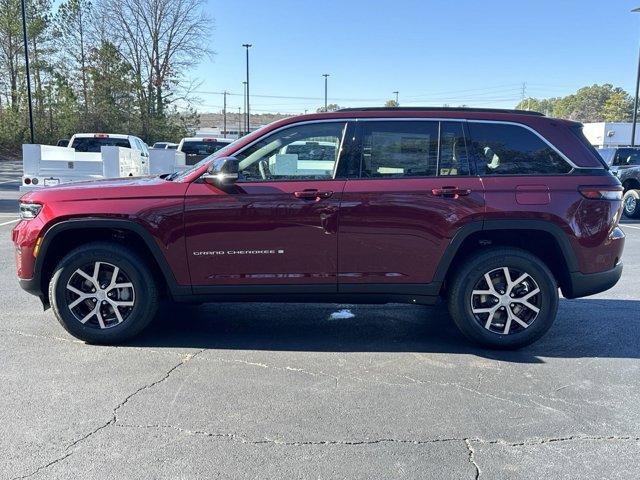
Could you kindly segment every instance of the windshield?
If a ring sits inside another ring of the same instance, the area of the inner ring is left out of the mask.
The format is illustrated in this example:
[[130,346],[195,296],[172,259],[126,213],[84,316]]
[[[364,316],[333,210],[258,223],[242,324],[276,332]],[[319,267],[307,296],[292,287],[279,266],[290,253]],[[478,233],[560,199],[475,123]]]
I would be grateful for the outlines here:
[[215,140],[208,141],[202,140],[204,141],[187,141],[183,143],[181,150],[183,152],[187,155],[209,155],[214,153],[226,146],[229,143],[214,141]]
[[75,138],[71,146],[78,152],[101,153],[101,146],[114,146],[126,148],[130,148],[129,139],[111,138],[79,137],[81,138]]

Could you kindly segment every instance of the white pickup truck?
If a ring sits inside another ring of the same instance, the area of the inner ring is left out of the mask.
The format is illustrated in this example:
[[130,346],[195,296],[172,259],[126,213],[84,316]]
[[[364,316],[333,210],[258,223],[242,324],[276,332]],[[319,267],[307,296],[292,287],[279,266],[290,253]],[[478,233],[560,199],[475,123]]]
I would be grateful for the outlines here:
[[23,145],[23,173],[21,191],[26,191],[67,182],[108,178],[149,175],[150,171],[149,164],[149,151],[145,143],[137,137],[123,134],[80,133],[72,136],[67,146],[56,146],[27,144]]

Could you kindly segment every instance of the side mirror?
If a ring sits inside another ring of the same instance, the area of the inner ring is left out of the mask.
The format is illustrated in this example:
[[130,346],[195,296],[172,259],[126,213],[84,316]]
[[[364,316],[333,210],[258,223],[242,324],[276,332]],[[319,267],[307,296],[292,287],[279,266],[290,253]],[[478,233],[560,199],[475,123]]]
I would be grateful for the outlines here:
[[220,186],[232,184],[238,179],[239,165],[239,161],[234,157],[220,157],[213,161],[206,174],[201,177],[206,183],[216,186]]

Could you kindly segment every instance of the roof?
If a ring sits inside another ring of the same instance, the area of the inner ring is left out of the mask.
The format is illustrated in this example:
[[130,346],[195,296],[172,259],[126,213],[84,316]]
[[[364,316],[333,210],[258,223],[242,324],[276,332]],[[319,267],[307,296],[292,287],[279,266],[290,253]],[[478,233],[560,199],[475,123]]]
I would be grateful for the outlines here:
[[338,112],[379,111],[403,111],[426,112],[473,112],[496,113],[523,114],[528,115],[543,116],[545,114],[535,111],[512,109],[483,108],[461,107],[354,107],[352,108],[344,108],[337,110]]

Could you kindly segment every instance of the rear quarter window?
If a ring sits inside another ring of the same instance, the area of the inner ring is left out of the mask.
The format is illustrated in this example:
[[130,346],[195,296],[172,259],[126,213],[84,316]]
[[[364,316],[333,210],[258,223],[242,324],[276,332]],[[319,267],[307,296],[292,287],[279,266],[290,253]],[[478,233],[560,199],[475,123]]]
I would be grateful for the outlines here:
[[470,136],[471,149],[476,160],[479,175],[555,175],[568,173],[572,168],[558,153],[537,135],[533,132],[519,125],[469,121],[468,125]]

